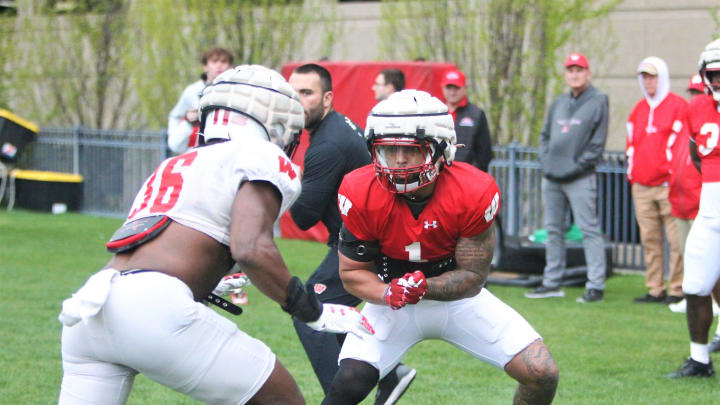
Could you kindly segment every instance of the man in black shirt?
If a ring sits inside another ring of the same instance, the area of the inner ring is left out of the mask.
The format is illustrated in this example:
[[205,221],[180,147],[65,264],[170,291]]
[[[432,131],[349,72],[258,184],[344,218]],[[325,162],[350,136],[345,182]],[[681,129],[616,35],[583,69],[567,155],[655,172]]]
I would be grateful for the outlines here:
[[444,74],[441,83],[444,98],[455,123],[455,129],[458,143],[466,146],[457,150],[454,160],[469,163],[482,170],[487,172],[492,156],[492,145],[486,116],[483,110],[468,101],[466,93],[466,79],[464,73],[459,70],[450,70]]
[[[301,195],[290,209],[291,216],[300,229],[307,230],[321,220],[329,231],[328,254],[307,281],[307,285],[313,289],[321,302],[356,306],[362,301],[345,291],[339,276],[339,263],[337,247],[339,231],[342,223],[337,205],[337,193],[342,180],[346,173],[371,163],[371,159],[362,130],[350,119],[332,109],[333,96],[331,77],[326,69],[316,64],[305,64],[295,69],[287,82],[298,92],[305,112],[305,129],[310,133],[310,143],[304,158],[304,170]],[[324,391],[327,392],[338,369],[338,357],[345,335],[318,333],[301,322],[294,322],[295,328]],[[415,370],[401,364],[379,383],[376,404],[393,404],[409,385],[415,375]]]

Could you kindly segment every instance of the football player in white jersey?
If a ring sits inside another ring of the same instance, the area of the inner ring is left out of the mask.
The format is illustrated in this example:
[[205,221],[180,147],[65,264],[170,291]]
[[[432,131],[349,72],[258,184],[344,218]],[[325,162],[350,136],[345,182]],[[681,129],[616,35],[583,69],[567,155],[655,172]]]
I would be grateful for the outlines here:
[[297,94],[278,72],[256,65],[241,65],[222,74],[204,90],[200,102],[204,145],[162,162],[139,191],[125,223],[114,235],[106,247],[115,254],[105,268],[91,276],[82,288],[65,301],[59,319],[63,323],[62,344],[63,376],[59,404],[125,404],[137,373],[207,404],[301,404],[305,402],[293,378],[264,343],[239,330],[234,323],[201,304],[236,261],[259,290],[280,304],[284,310],[317,330],[361,335],[374,332],[363,316],[349,306],[320,304],[313,292],[289,272],[273,240],[273,222],[291,205],[300,192],[300,173],[281,148],[292,142],[304,125],[303,110]]
[[690,155],[697,168],[701,171],[702,183],[698,213],[687,238],[684,254],[684,274],[682,287],[687,303],[686,314],[690,340],[690,356],[678,370],[666,376],[670,378],[693,377],[712,377],[715,372],[709,355],[708,336],[713,317],[712,304],[710,294],[720,275],[720,85],[720,39],[709,43],[701,54],[699,62],[699,73],[706,87],[708,94],[697,96],[691,100],[687,120],[691,138],[690,147]]

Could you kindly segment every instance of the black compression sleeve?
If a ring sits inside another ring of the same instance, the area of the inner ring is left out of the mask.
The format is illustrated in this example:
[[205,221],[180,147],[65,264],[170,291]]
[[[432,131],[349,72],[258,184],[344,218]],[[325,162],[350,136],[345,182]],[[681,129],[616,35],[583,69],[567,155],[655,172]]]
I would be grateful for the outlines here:
[[356,261],[365,262],[374,261],[379,254],[380,250],[378,243],[374,242],[361,240],[354,236],[343,224],[341,227],[339,234],[339,241],[338,248],[341,253],[351,259]]
[[322,312],[322,305],[314,292],[308,292],[306,287],[298,277],[293,276],[288,285],[288,295],[286,305],[282,307],[284,311],[288,313],[292,316],[304,322],[311,322],[317,320],[320,316]]

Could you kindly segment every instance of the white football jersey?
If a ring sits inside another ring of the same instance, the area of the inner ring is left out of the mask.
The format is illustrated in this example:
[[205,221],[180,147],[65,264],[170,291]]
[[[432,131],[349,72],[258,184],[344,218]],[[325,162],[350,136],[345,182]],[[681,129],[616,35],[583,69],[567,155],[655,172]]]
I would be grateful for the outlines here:
[[139,191],[130,210],[126,223],[145,217],[160,215],[165,215],[177,222],[206,234],[223,244],[229,245],[231,214],[232,205],[240,184],[245,181],[265,181],[274,185],[283,196],[279,216],[288,209],[300,194],[301,184],[298,170],[284,152],[277,146],[269,142],[248,138],[246,139],[229,141],[192,149],[185,153],[165,160],[145,182]]

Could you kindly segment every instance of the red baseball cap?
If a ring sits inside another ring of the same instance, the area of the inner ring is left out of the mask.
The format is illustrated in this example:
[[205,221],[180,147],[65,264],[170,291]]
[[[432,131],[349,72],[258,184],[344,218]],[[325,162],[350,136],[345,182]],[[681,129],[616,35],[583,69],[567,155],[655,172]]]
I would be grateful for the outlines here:
[[705,87],[701,78],[699,74],[694,74],[690,79],[689,84],[687,90],[692,90],[690,89],[701,91],[699,92],[703,92],[705,91]]
[[450,70],[445,73],[441,81],[441,87],[444,87],[448,85],[454,85],[458,87],[464,87],[466,84],[466,78],[463,72],[459,70]]
[[565,62],[565,68],[572,66],[578,66],[584,68],[589,68],[589,64],[587,58],[581,53],[571,53],[567,58]]

